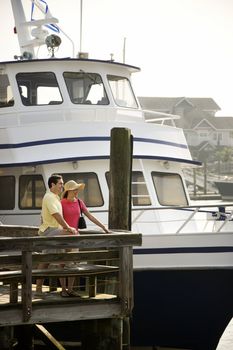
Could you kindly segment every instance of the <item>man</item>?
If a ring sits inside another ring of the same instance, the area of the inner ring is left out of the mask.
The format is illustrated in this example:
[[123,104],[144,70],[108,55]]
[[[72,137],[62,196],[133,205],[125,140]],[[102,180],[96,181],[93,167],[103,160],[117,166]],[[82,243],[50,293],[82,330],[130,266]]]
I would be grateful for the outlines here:
[[[41,216],[42,222],[39,228],[39,235],[44,236],[54,236],[68,234],[77,234],[77,229],[69,226],[63,217],[61,204],[59,195],[62,193],[64,183],[61,175],[53,174],[48,180],[48,185],[49,189],[44,196],[42,202],[42,209]],[[43,279],[37,279],[36,284],[36,296],[43,296],[42,291]],[[66,291],[65,279],[60,277],[60,281],[62,288],[62,293]],[[49,263],[41,263],[38,265],[38,269],[48,268]]]

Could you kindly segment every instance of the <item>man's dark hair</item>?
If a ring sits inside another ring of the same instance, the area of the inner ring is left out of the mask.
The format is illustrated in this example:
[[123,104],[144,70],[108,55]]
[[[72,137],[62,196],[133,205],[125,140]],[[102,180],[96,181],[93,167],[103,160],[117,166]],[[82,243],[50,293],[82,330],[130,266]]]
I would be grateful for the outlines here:
[[52,183],[54,183],[56,185],[59,180],[62,179],[62,176],[57,174],[53,174],[49,177],[48,182],[48,187],[50,188],[52,187]]

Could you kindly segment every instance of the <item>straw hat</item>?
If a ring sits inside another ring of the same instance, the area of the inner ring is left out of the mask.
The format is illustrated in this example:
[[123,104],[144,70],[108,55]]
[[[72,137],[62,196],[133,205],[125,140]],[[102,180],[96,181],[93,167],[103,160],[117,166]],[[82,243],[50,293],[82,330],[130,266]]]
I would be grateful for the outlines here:
[[85,184],[83,183],[78,183],[73,180],[69,180],[71,181],[66,182],[64,186],[64,190],[63,195],[64,197],[64,195],[67,191],[76,190],[83,190],[85,186]]

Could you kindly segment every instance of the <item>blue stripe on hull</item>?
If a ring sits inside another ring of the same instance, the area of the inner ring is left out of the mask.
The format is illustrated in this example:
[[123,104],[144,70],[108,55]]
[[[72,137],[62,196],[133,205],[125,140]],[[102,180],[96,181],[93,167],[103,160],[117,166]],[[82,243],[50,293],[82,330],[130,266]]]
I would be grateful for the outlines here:
[[[111,157],[107,155],[99,155],[97,156],[82,156],[68,157],[62,158],[44,159],[40,161],[21,162],[9,163],[0,163],[0,167],[9,167],[24,166],[35,165],[48,164],[66,162],[72,161],[95,160],[109,159]],[[155,156],[133,155],[134,160],[135,159],[143,159],[156,160],[169,161],[188,164],[201,165],[201,163],[200,162],[186,159],[168,157],[162,156],[164,157],[156,156]]]
[[[0,144],[0,149],[10,149],[30,147],[35,146],[44,145],[57,144],[66,143],[81,142],[106,141],[110,141],[110,137],[108,136],[87,136],[83,137],[71,137],[52,139],[23,142],[15,144]],[[133,137],[134,141],[146,143],[152,143],[165,145],[179,148],[188,149],[188,147],[186,144],[182,144],[174,142],[155,139],[143,138],[137,137]]]
[[195,350],[215,350],[222,333],[233,316],[233,269],[221,269],[215,270],[211,270],[146,270],[134,272],[134,307],[132,320],[131,337],[131,345],[138,346],[156,346],[184,348]]
[[142,255],[163,254],[172,254],[193,253],[229,253],[233,252],[233,246],[208,246],[204,247],[179,247],[159,248],[150,248],[134,249],[133,252],[134,255]]

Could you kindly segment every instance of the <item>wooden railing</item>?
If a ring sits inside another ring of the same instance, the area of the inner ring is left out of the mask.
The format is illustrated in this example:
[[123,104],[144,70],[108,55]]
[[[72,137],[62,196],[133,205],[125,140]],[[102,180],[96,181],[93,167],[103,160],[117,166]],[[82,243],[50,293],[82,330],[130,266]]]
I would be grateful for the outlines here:
[[[21,310],[21,321],[16,317],[7,317],[6,324],[2,320],[0,325],[18,324],[42,322],[46,322],[46,316],[42,318],[38,315],[33,315],[33,307],[32,279],[37,277],[42,278],[76,276],[86,276],[92,278],[92,290],[89,290],[89,296],[95,296],[96,286],[96,279],[98,275],[107,276],[112,273],[116,276],[118,285],[116,299],[120,306],[120,313],[127,316],[131,313],[133,305],[133,276],[132,253],[132,246],[141,245],[141,235],[127,232],[115,232],[108,234],[100,234],[86,233],[78,236],[72,235],[52,237],[48,237],[32,236],[36,232],[35,228],[6,226],[0,226],[0,269],[0,280],[10,284],[12,286],[10,294],[9,315],[14,305],[19,313],[19,307]],[[53,269],[36,270],[37,262],[64,263],[69,261],[77,261],[77,268]],[[57,253],[49,254],[41,253],[46,249],[65,249],[69,250],[77,247],[81,251],[75,252]],[[21,303],[18,302],[17,287],[18,283],[21,284]],[[1,318],[3,320],[7,310],[4,303],[4,312]],[[5,231],[4,236],[8,234],[13,237],[2,237]],[[2,306],[0,304],[0,316]],[[80,313],[78,317],[84,317]],[[84,261],[86,264],[79,264]],[[67,320],[71,319],[67,316]]]

